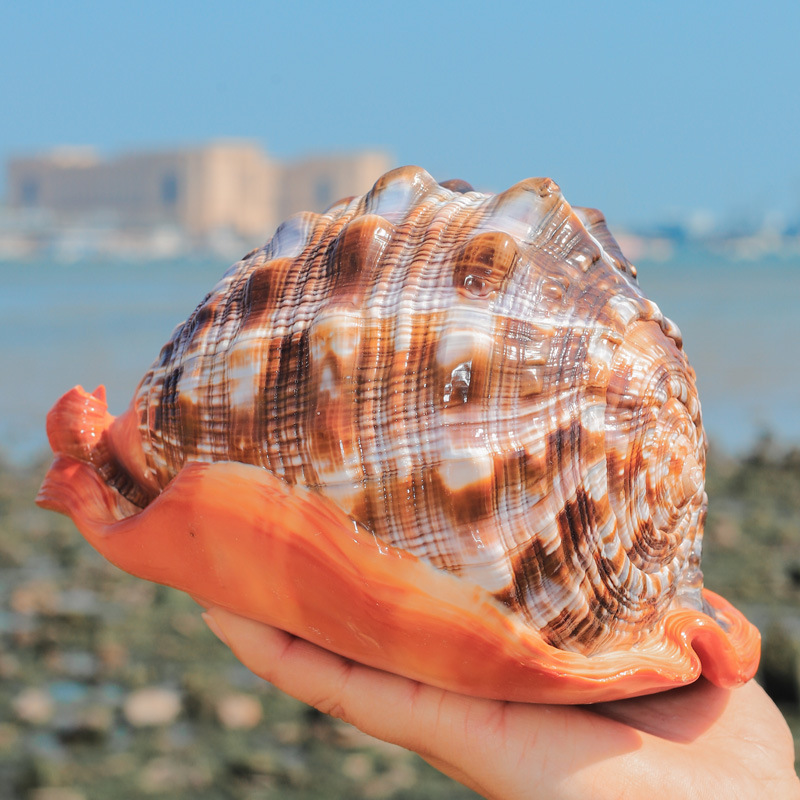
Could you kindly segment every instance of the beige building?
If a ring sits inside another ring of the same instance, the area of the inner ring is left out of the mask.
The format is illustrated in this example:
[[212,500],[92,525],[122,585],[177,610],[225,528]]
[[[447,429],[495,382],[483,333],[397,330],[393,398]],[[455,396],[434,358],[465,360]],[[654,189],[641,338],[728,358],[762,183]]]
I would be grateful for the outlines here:
[[379,176],[393,165],[386,153],[368,151],[316,157],[285,163],[272,159],[254,142],[234,141],[155,152],[133,152],[106,159],[91,149],[59,149],[43,155],[11,159],[8,164],[8,204],[13,210],[42,212],[56,225],[97,225],[123,230],[150,229],[172,225],[191,237],[204,237],[223,231],[247,238],[266,239],[283,219],[299,210],[320,211],[339,198],[365,192]]

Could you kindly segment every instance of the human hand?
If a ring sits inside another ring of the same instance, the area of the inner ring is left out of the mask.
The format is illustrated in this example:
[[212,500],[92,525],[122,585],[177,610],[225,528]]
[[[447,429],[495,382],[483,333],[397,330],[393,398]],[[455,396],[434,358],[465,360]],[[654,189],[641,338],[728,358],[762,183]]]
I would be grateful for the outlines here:
[[753,682],[733,691],[720,689],[702,679],[687,687],[645,697],[586,706],[535,705],[470,698],[349,661],[294,636],[219,608],[211,608],[203,615],[208,625],[250,670],[292,696],[371,735],[415,751],[436,768],[491,800],[561,800],[657,798],[723,798],[793,800],[800,797],[800,781],[795,773],[793,741],[784,719],[763,690]]

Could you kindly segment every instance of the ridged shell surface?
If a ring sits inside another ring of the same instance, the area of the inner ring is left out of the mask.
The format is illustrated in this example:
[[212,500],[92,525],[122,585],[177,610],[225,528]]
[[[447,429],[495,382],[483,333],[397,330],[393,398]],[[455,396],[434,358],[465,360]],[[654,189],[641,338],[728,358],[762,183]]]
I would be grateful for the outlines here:
[[[384,544],[400,548],[488,590],[557,647],[589,654],[634,643],[672,607],[703,608],[700,554],[705,502],[703,479],[705,444],[694,380],[677,330],[639,290],[633,269],[622,255],[598,212],[570,207],[553,181],[533,178],[497,195],[479,193],[460,183],[439,184],[423,170],[409,167],[387,173],[367,195],[338,203],[323,214],[300,214],[284,223],[268,243],[233,266],[187,321],[177,328],[137,391],[134,401],[151,486],[164,486],[190,461],[238,461],[262,466],[291,485],[301,483],[327,496]],[[154,491],[131,483],[121,470],[110,479],[132,502],[144,507]]]

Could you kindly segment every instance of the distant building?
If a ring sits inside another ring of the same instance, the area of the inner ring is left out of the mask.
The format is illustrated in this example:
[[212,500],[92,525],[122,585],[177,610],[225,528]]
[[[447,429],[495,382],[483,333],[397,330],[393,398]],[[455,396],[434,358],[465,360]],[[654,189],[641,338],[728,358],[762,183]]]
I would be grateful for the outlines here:
[[300,210],[320,211],[339,198],[364,193],[381,174],[393,166],[388,155],[381,152],[358,152],[314,157],[286,163],[270,158],[259,145],[243,140],[153,152],[132,152],[105,159],[89,148],[58,149],[38,156],[11,158],[8,163],[8,206],[15,212],[45,214],[53,226],[97,226],[124,231],[148,230],[172,226],[190,237],[204,238],[222,231],[256,242],[266,239],[283,219]]

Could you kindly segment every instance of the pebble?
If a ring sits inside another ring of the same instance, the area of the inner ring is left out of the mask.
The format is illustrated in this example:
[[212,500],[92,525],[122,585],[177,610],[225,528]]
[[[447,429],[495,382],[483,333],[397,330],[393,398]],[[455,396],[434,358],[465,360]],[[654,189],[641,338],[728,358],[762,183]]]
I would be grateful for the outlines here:
[[113,641],[106,641],[97,646],[96,651],[96,655],[102,667],[107,671],[112,672],[120,669],[128,663],[129,655],[127,647],[120,643]]
[[21,670],[19,658],[15,654],[9,653],[0,653],[0,680],[6,680],[17,677]]
[[111,730],[113,722],[113,710],[106,706],[91,704],[86,705],[80,704],[75,706],[59,709],[53,722],[53,727],[62,741],[67,742],[93,742],[102,741]]
[[57,600],[58,594],[56,586],[52,581],[45,579],[34,579],[15,588],[11,595],[9,604],[12,610],[24,615],[43,614],[50,614],[57,606]]
[[171,615],[170,624],[174,630],[189,639],[203,629],[204,625],[200,616],[196,613],[181,612]]
[[59,594],[57,604],[57,611],[60,616],[66,617],[70,616],[83,617],[101,617],[104,606],[97,593],[89,589],[81,588],[69,588],[62,590]]
[[163,726],[172,723],[180,713],[182,704],[180,694],[176,691],[165,688],[152,686],[137,690],[128,695],[123,704],[123,713],[126,720],[135,727],[142,727]]
[[263,711],[260,700],[253,695],[242,693],[230,693],[221,697],[217,702],[215,708],[217,716],[221,724],[228,730],[248,730],[257,726],[262,721]]
[[18,719],[31,725],[46,725],[52,720],[54,712],[54,703],[49,693],[39,687],[30,687],[22,690],[12,701],[12,707]]
[[272,733],[281,744],[299,744],[305,737],[306,731],[303,725],[295,720],[288,720],[273,723],[271,726]]
[[84,702],[89,694],[89,688],[83,683],[75,681],[54,681],[49,686],[49,692],[54,701],[60,704],[74,704]]
[[58,656],[57,668],[59,672],[73,678],[86,679],[94,677],[98,670],[98,664],[96,656],[88,651],[79,650],[61,651]]
[[86,795],[82,792],[72,788],[52,787],[41,787],[31,791],[27,796],[32,800],[86,800]]
[[362,782],[366,779],[372,776],[375,770],[373,758],[365,753],[358,752],[347,755],[343,760],[341,764],[341,770],[342,774],[354,781]]
[[151,794],[169,795],[191,789],[200,789],[210,784],[213,779],[213,773],[207,765],[199,763],[185,763],[167,756],[160,756],[151,760],[143,766],[139,773],[138,780],[140,788],[146,793]]
[[10,750],[17,742],[19,738],[19,733],[16,725],[9,723],[0,723],[0,754],[5,750]]
[[394,763],[388,771],[366,782],[362,788],[362,796],[368,800],[382,800],[390,797],[400,791],[411,789],[416,784],[418,777],[416,771],[409,763]]

